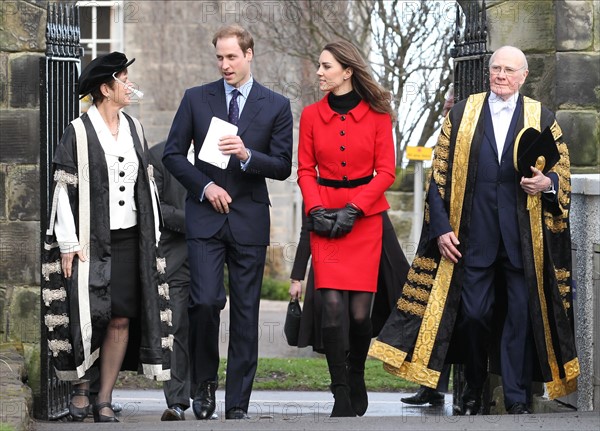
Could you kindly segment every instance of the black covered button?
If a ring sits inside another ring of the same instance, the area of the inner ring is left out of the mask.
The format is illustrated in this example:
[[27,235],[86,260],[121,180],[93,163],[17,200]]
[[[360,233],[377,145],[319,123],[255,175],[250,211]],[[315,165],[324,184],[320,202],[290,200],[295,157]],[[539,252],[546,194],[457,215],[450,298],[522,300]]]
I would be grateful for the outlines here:
[[343,151],[345,151],[346,147],[345,149],[345,146],[340,146],[340,150]]
[[340,131],[340,136],[345,136],[345,131],[343,130]]
[[120,206],[124,206],[125,202],[124,200],[120,200],[119,203]]
[[123,185],[119,187],[119,189],[121,192],[125,191],[125,185],[124,187]]
[[124,171],[120,171],[119,174],[120,177],[124,177],[125,176],[125,172]]
[[342,161],[341,164],[344,168],[347,164],[347,162],[346,161]]
[[347,116],[343,115],[340,117],[341,121],[345,121],[346,117]]
[[347,181],[348,179],[348,177],[344,175],[342,179],[344,180],[342,181]]
[[118,161],[121,162],[125,161],[124,160],[124,157],[118,157]]

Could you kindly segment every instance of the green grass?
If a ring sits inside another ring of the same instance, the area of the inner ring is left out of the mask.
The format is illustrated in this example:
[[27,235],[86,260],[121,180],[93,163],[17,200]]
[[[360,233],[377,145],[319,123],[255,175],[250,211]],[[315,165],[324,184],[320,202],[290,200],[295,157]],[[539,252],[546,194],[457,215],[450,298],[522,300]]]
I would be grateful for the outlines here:
[[[283,390],[287,391],[304,390],[327,391],[330,383],[326,360],[322,358],[259,358],[253,390]],[[368,390],[375,392],[398,391],[411,392],[417,389],[417,385],[394,376],[384,371],[380,361],[370,359],[366,361],[365,380]],[[155,389],[162,388],[162,383],[149,380],[132,372],[122,372],[117,382],[117,388],[138,388]],[[225,360],[222,358],[219,370],[219,387],[224,388],[224,382],[226,366]]]

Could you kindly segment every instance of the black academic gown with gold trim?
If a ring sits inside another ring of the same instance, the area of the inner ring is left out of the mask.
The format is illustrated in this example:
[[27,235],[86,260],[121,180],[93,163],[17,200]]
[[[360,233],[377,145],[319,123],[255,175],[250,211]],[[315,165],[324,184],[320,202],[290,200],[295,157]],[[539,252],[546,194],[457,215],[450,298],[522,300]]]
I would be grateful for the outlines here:
[[[529,306],[538,361],[534,364],[542,381],[546,382],[549,396],[553,398],[563,396],[575,390],[579,369],[573,332],[571,248],[569,224],[570,188],[569,156],[566,144],[561,140],[562,132],[552,113],[535,100],[524,97],[517,124],[517,132],[524,127],[535,127],[538,131],[550,126],[562,157],[551,171],[558,175],[559,183],[556,200],[552,203],[538,196],[529,199],[519,186],[516,191],[518,220],[525,273],[529,287]],[[461,260],[457,265],[440,256],[435,237],[431,236],[429,196],[428,196],[419,247],[397,306],[369,351],[370,355],[384,362],[384,366],[390,373],[435,389],[441,371],[453,344],[455,322],[460,303],[462,272]],[[483,108],[489,94],[479,93],[456,104],[444,121],[434,154],[431,181],[437,186],[451,225],[461,244],[469,244],[469,225],[479,150],[483,137]]]

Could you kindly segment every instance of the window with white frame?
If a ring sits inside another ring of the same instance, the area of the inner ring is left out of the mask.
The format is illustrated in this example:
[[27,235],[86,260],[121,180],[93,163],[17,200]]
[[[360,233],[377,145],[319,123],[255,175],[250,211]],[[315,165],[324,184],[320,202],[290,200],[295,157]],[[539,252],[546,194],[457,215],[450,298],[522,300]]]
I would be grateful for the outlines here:
[[86,66],[90,61],[100,55],[104,55],[114,51],[123,52],[124,48],[123,33],[123,27],[125,15],[123,0],[115,0],[107,1],[103,0],[93,1],[78,1],[81,33],[80,36],[80,43],[84,50],[84,55],[82,59],[82,68]]

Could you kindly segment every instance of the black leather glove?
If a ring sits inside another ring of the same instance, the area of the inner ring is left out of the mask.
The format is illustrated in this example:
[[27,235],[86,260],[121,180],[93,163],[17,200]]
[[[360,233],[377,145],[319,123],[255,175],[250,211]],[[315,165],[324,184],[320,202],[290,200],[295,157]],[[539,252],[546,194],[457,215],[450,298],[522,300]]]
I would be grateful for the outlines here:
[[307,222],[307,229],[310,231],[314,231],[317,235],[322,236],[329,237],[330,235],[336,219],[336,210],[325,209],[321,207],[312,210],[309,215]]
[[330,235],[331,238],[338,238],[346,235],[351,232],[356,219],[363,215],[361,210],[347,203],[345,207],[338,210],[336,219]]

